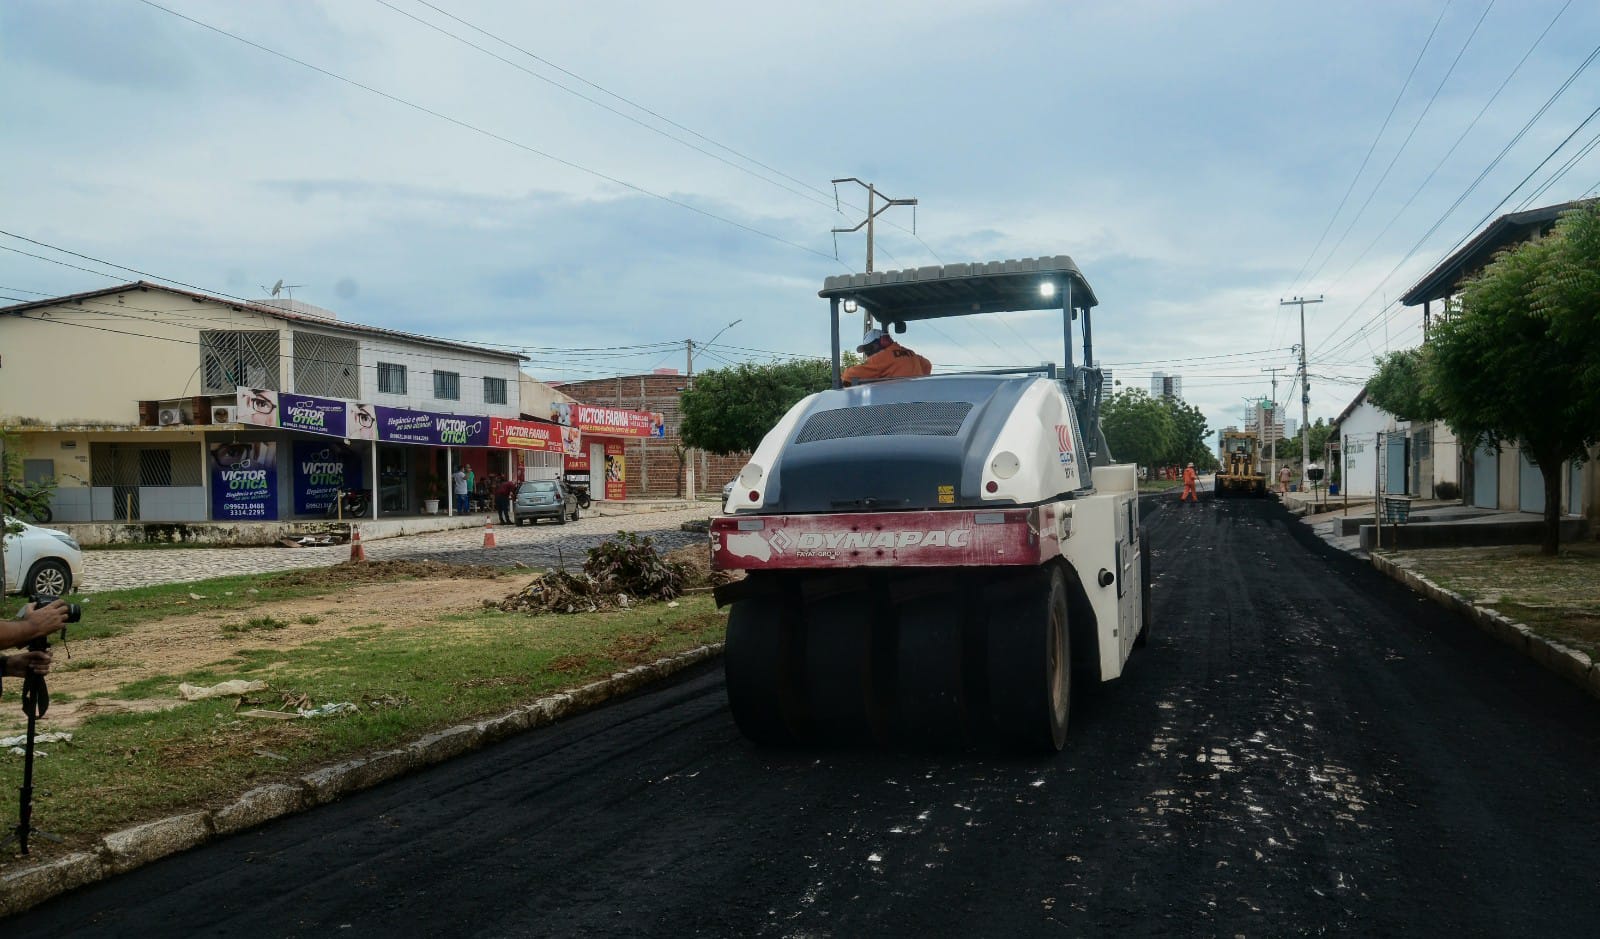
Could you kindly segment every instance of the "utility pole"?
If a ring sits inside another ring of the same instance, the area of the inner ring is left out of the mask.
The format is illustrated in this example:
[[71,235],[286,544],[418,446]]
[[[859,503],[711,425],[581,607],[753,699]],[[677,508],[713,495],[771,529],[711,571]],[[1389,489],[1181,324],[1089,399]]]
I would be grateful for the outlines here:
[[1307,480],[1305,475],[1309,462],[1309,383],[1307,371],[1307,358],[1304,309],[1306,304],[1324,302],[1320,294],[1317,298],[1309,299],[1298,297],[1288,300],[1280,300],[1280,306],[1295,305],[1299,306],[1301,340],[1299,346],[1300,361],[1299,366],[1302,395],[1302,469],[1301,490],[1305,490]]
[[[838,209],[837,184],[844,182],[853,182],[868,190],[868,202],[866,219],[851,228],[831,228],[832,233],[853,233],[865,226],[867,230],[866,243],[866,264],[865,271],[869,273],[874,270],[874,248],[875,218],[893,206],[918,206],[918,199],[894,199],[884,196],[876,190],[875,185],[862,181],[855,177],[832,179],[835,188],[836,210]],[[870,312],[864,312],[863,335],[872,328],[872,320]],[[882,206],[878,208],[877,201],[881,196],[884,201]],[[915,211],[913,217],[913,234],[915,231]]]
[[[1269,467],[1266,480],[1269,490],[1276,480],[1276,446],[1277,440],[1272,440],[1269,458]],[[1276,391],[1278,379],[1278,373],[1287,369],[1281,367],[1261,368],[1262,372],[1271,372],[1273,412],[1276,410]]]
[[[685,461],[687,470],[686,485],[686,498],[692,501],[696,499],[696,486],[694,460],[695,452],[693,448],[685,446]],[[684,341],[686,348],[686,390],[693,389],[694,363],[694,352],[696,341],[687,337]],[[710,346],[725,332],[740,323],[743,319],[736,319],[725,326],[701,346]],[[681,407],[680,409],[680,434],[681,432]]]

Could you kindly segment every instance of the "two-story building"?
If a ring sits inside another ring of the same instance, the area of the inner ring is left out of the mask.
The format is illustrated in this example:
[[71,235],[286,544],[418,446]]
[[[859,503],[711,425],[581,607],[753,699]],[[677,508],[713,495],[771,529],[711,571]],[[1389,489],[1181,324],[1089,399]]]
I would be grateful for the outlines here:
[[546,420],[522,420],[524,390],[536,388],[535,414],[547,411],[551,392],[521,374],[519,353],[341,321],[327,311],[296,301],[238,301],[142,282],[0,308],[0,423],[22,440],[26,481],[55,480],[52,510],[56,522],[230,523],[324,518],[340,489],[367,491],[371,517],[451,512],[445,486],[454,467],[471,468],[479,489],[491,477],[558,474],[562,452],[580,447],[574,436]]

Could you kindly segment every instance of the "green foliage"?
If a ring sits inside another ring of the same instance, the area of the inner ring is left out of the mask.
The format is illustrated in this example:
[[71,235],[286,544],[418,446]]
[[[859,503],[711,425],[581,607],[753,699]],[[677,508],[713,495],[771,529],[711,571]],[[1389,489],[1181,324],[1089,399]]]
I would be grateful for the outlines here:
[[0,462],[0,516],[9,517],[28,522],[43,518],[56,488],[55,479],[31,486],[24,484],[24,447],[21,435],[11,431],[0,430],[0,447],[3,451],[3,458]]
[[686,445],[722,455],[753,450],[794,404],[808,395],[832,387],[831,363],[821,359],[799,359],[765,364],[744,363],[728,368],[711,370],[695,376],[693,387],[684,391],[681,397],[682,416],[680,435]]
[[664,558],[655,547],[653,539],[619,531],[616,536],[589,550],[583,569],[592,581],[608,591],[624,593],[634,598],[669,600],[681,595],[690,574],[684,565]]
[[1167,400],[1153,398],[1140,389],[1131,389],[1114,394],[1100,406],[1101,427],[1112,455],[1119,461],[1149,466],[1160,463],[1174,449],[1178,432]]
[[1377,407],[1401,419],[1426,421],[1438,419],[1440,415],[1438,405],[1429,395],[1425,377],[1427,347],[1397,351],[1374,359],[1378,370],[1366,385],[1368,399]]
[[1198,471],[1207,472],[1216,467],[1216,457],[1207,442],[1210,431],[1205,416],[1199,409],[1176,398],[1163,397],[1158,400],[1166,406],[1173,425],[1172,441],[1167,452],[1156,462],[1178,466],[1183,466],[1190,462],[1194,462]]
[[1550,236],[1505,251],[1462,287],[1463,311],[1441,323],[1430,338],[1424,369],[1426,393],[1464,445],[1505,440],[1520,442],[1525,455],[1542,470],[1546,485],[1544,554],[1558,551],[1559,467],[1563,460],[1584,458],[1588,447],[1600,440],[1600,318],[1600,209],[1593,204],[1564,216]]

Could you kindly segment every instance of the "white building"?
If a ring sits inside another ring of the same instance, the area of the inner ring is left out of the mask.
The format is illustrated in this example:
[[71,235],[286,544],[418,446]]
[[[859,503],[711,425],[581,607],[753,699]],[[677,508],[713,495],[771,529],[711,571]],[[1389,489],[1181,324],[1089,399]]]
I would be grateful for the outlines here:
[[1182,376],[1175,374],[1169,374],[1158,371],[1152,373],[1150,388],[1151,397],[1168,397],[1182,400]]
[[[1459,485],[1461,453],[1456,439],[1442,423],[1409,421],[1397,418],[1368,401],[1365,387],[1334,421],[1329,443],[1340,450],[1342,491],[1354,497],[1371,498],[1376,489],[1385,494],[1407,494],[1421,498],[1435,498],[1438,485],[1445,483]],[[1321,454],[1313,454],[1313,460],[1321,459]]]
[[[520,354],[342,321],[304,303],[238,301],[142,282],[0,308],[0,422],[23,438],[27,481],[53,479],[57,485],[51,509],[56,522],[125,522],[292,521],[323,517],[339,488],[374,490],[377,514],[421,514],[425,500],[438,498],[450,467],[471,466],[475,477],[518,474],[529,447],[547,447],[548,427],[513,435],[505,422],[522,423]],[[236,470],[248,460],[260,489],[246,515],[228,502],[219,469]],[[384,434],[385,413],[406,424],[406,432]],[[238,406],[246,401],[262,403],[258,414]],[[488,439],[491,425],[502,428],[499,443]]]

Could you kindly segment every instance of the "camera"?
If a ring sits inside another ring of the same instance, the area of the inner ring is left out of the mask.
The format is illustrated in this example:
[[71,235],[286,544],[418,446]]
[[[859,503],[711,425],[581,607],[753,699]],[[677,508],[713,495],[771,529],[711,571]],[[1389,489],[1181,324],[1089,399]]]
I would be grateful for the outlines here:
[[[67,613],[66,623],[71,624],[79,623],[81,617],[81,606],[76,603],[66,603]],[[44,594],[35,594],[30,598],[35,608],[40,608],[53,602],[60,597]]]

